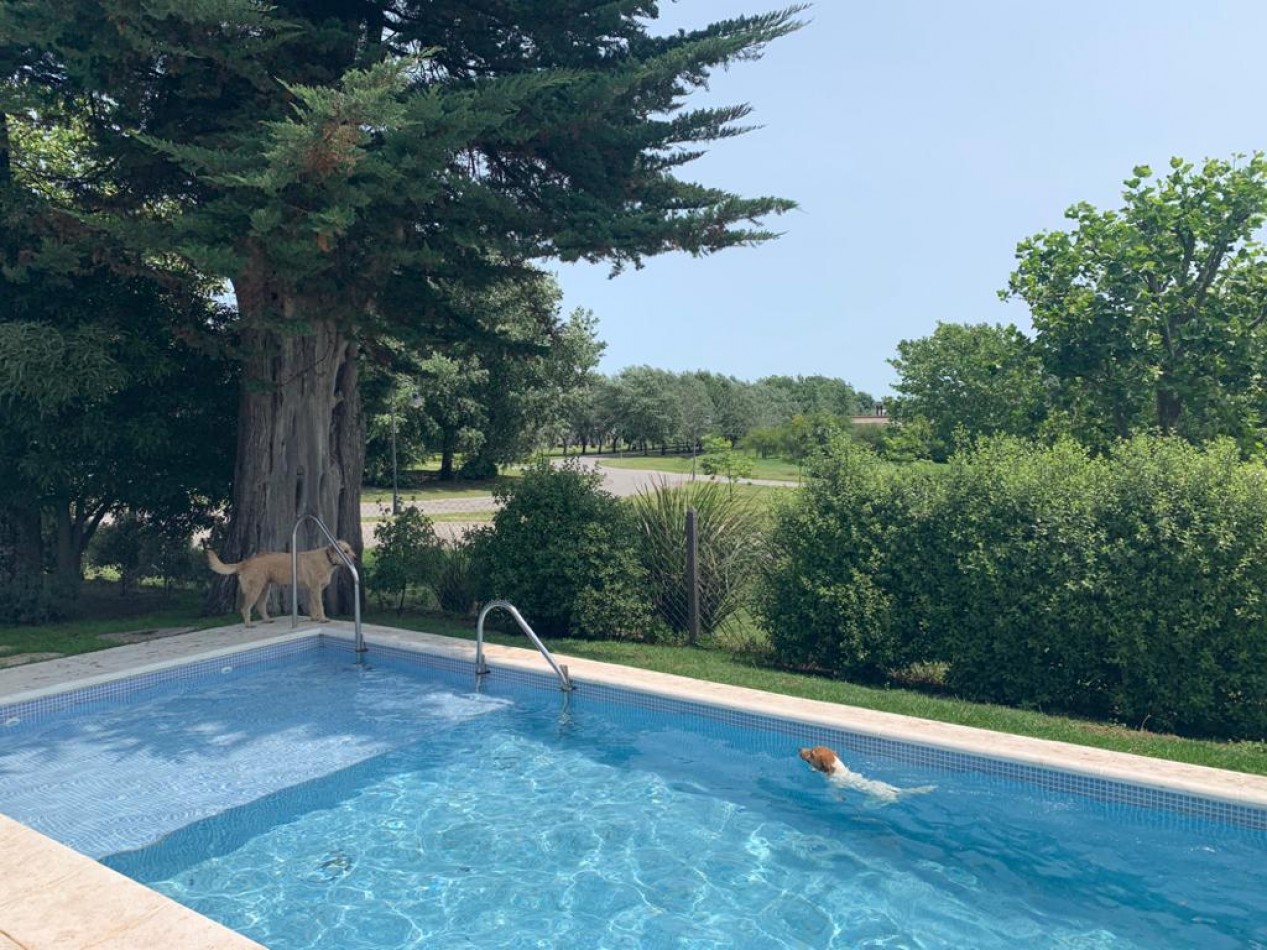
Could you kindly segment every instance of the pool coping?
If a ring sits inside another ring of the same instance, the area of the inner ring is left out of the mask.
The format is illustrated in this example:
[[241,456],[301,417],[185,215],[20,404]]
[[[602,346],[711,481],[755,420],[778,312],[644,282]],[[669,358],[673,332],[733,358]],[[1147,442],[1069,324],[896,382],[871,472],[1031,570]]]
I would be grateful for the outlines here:
[[[1267,809],[1267,777],[937,722],[556,654],[581,692],[589,683],[792,722],[1077,775],[1180,793],[1232,804]],[[170,947],[243,950],[261,945],[0,814],[0,949],[28,946],[119,948],[165,950]],[[354,630],[350,623],[336,622],[281,631],[275,626],[245,628],[239,624],[0,670],[0,705],[30,701],[58,693],[319,634],[350,642]],[[368,645],[424,653],[473,664],[476,645],[471,641],[377,625],[363,625]],[[499,668],[550,676],[550,669],[534,649],[485,644],[486,657],[494,676]]]

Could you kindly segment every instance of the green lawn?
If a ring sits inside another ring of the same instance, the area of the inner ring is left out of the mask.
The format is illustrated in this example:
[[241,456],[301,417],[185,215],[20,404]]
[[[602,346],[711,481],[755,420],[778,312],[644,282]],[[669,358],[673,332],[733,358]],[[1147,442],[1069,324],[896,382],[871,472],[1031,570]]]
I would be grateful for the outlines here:
[[[621,457],[604,456],[599,460],[602,466],[627,469],[659,471],[681,474],[690,474],[692,470],[692,457],[675,455],[661,456],[655,453],[648,455],[625,454]],[[800,468],[794,463],[780,459],[766,459],[752,458],[752,471],[749,477],[797,482],[801,479]],[[694,460],[697,475],[703,476],[698,457]]]
[[[455,512],[444,512],[427,514],[427,518],[433,523],[484,523],[491,522],[497,511],[491,509],[490,510]],[[384,522],[391,516],[390,515],[366,517],[362,519],[365,524],[372,524]]]
[[[773,692],[987,729],[1263,775],[1267,775],[1267,742],[1226,742],[1191,740],[1041,713],[966,702],[904,689],[867,687],[816,676],[767,668],[740,654],[719,649],[661,646],[623,642],[551,639],[548,646],[557,653]],[[151,588],[124,600],[112,584],[87,584],[81,606],[92,619],[34,627],[0,627],[0,655],[52,652],[68,655],[104,649],[118,644],[102,634],[151,631],[167,628],[202,628],[233,624],[235,616],[201,617],[201,595],[195,591],[162,592]],[[474,621],[372,609],[365,614],[366,622],[474,639]],[[489,629],[488,641],[519,647],[531,646],[522,634]]]
[[202,616],[202,592],[186,590],[163,591],[157,588],[143,588],[126,598],[120,597],[116,584],[102,581],[85,582],[77,612],[87,618],[37,626],[0,626],[0,658],[25,653],[55,653],[71,655],[119,646],[118,641],[102,637],[106,634],[129,633],[137,634],[170,628],[197,629],[226,625],[235,622],[236,615]]
[[[478,497],[490,495],[495,488],[506,485],[519,477],[518,470],[501,473],[493,479],[444,482],[428,482],[421,487],[400,490],[399,495],[402,501],[439,501],[449,499]],[[381,503],[391,507],[392,493],[390,486],[386,488],[376,487],[367,487],[363,489],[361,499],[363,504]]]

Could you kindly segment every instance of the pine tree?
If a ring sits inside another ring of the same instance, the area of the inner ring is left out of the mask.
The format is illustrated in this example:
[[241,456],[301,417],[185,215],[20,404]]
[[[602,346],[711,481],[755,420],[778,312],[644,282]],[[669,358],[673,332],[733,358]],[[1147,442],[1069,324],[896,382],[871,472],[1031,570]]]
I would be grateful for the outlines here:
[[432,287],[448,282],[478,289],[531,268],[535,259],[610,261],[617,269],[673,249],[699,254],[770,239],[759,221],[792,205],[777,198],[744,198],[675,177],[707,142],[740,133],[747,107],[684,109],[684,98],[719,66],[757,56],[766,44],[796,28],[796,8],[660,37],[650,32],[657,4],[624,0],[279,0],[271,5],[243,0],[11,0],[0,14],[0,35],[18,39],[8,91],[35,86],[78,109],[99,160],[119,185],[93,223],[130,246],[179,257],[202,272],[230,281],[240,310],[238,340],[244,365],[232,524],[225,557],[284,547],[297,516],[315,511],[341,536],[360,544],[359,497],[365,436],[357,386],[358,353],[377,336],[423,341],[461,333],[461,318]]

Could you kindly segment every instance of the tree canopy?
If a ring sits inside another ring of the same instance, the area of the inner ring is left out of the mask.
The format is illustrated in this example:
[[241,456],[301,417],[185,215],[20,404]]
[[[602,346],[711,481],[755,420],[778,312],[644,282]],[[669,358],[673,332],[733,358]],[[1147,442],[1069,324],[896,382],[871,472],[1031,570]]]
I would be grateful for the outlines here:
[[1160,179],[1146,166],[1139,166],[1125,183],[1122,209],[1104,212],[1082,202],[1066,211],[1073,229],[1040,233],[1018,244],[1018,265],[1004,293],[1029,304],[1042,365],[1056,383],[1053,409],[1064,415],[1068,428],[1085,443],[1097,446],[1149,429],[1198,441],[1222,434],[1248,440],[1262,425],[1263,320],[1267,315],[1267,258],[1256,236],[1267,212],[1267,159],[1257,153],[1247,158],[1207,161],[1198,166],[1175,157]]
[[0,9],[1,114],[35,115],[52,102],[50,121],[82,127],[86,162],[102,185],[91,214],[74,223],[140,255],[169,255],[205,275],[230,280],[241,316],[234,328],[243,368],[233,518],[225,556],[283,546],[299,513],[320,512],[339,533],[358,541],[364,426],[357,380],[361,347],[389,335],[411,344],[461,339],[468,329],[445,283],[477,290],[532,271],[533,260],[608,260],[617,269],[670,250],[701,254],[772,238],[760,221],[793,205],[773,197],[746,198],[677,177],[708,143],[742,133],[747,106],[686,109],[686,98],[719,67],[758,56],[766,44],[797,28],[798,7],[663,35],[652,32],[657,3],[517,0],[283,0],[267,5],[239,0],[134,4],[132,0],[15,0]]
[[1046,408],[1041,366],[1030,341],[1014,326],[939,323],[931,336],[898,343],[898,357],[889,361],[899,374],[894,389],[899,395],[890,402],[892,417],[903,424],[921,418],[929,422],[932,457],[942,460],[954,451],[957,430],[974,436],[1004,433],[1034,437]]

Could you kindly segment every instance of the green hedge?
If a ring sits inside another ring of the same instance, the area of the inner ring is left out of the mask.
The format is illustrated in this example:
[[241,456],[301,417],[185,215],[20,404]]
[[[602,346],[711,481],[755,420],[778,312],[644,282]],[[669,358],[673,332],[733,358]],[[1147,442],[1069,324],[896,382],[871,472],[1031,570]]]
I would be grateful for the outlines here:
[[769,568],[758,598],[758,610],[778,656],[792,665],[844,674],[855,678],[880,679],[888,670],[929,658],[928,624],[937,616],[940,555],[938,534],[930,521],[937,511],[941,487],[928,469],[899,469],[878,459],[870,450],[841,435],[832,440],[830,451],[811,460],[802,498],[777,510],[770,546]]
[[1197,735],[1261,738],[1267,734],[1267,476],[1260,464],[1240,462],[1230,443],[1198,448],[1173,440],[1140,438],[1121,445],[1111,458],[1093,458],[1070,442],[1043,448],[1012,439],[989,440],[935,470],[886,465],[854,444],[838,440],[812,465],[803,501],[780,514],[774,534],[772,564],[763,584],[761,610],[775,646],[786,661],[852,676],[880,676],[919,660],[945,663],[947,685],[963,697],[1120,720],[1133,725]]

